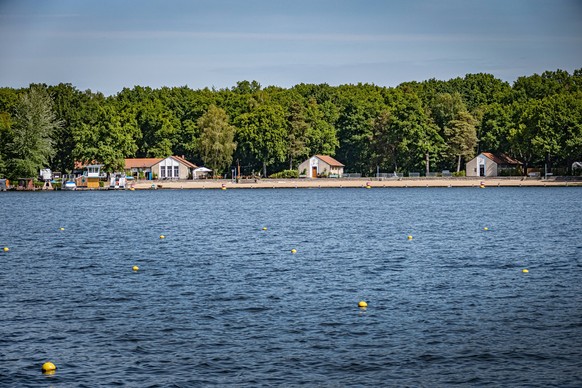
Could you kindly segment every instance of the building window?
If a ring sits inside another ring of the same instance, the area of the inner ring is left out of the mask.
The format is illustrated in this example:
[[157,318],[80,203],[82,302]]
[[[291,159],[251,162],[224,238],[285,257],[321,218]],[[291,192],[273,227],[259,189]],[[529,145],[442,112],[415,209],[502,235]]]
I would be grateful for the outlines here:
[[179,178],[179,166],[174,166],[174,178]]
[[160,166],[160,176],[161,178],[165,178],[166,176],[166,167],[164,166]]

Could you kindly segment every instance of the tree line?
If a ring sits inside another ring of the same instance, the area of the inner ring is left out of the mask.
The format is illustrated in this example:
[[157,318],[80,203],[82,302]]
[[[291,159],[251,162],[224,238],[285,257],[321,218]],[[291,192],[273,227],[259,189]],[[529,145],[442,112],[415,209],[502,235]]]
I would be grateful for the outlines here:
[[139,86],[124,89],[111,97],[90,90],[82,91],[70,84],[49,85],[33,84],[26,88],[0,88],[0,176],[11,178],[36,176],[39,169],[49,167],[54,171],[71,172],[77,162],[100,162],[107,171],[121,170],[126,157],[163,157],[180,154],[198,165],[206,165],[220,174],[239,164],[243,173],[260,172],[265,176],[286,169],[294,170],[304,159],[314,154],[331,155],[346,165],[345,171],[371,176],[377,171],[406,173],[448,170],[461,172],[466,162],[482,151],[507,154],[523,163],[520,173],[526,174],[528,167],[545,165],[569,172],[572,162],[582,160],[582,68],[570,73],[560,70],[520,77],[511,85],[487,73],[471,74],[446,81],[432,79],[421,82],[406,82],[392,88],[366,84],[332,86],[325,84],[299,84],[288,89],[275,86],[262,87],[257,81],[242,81],[232,88],[192,90],[188,86],[156,89]]

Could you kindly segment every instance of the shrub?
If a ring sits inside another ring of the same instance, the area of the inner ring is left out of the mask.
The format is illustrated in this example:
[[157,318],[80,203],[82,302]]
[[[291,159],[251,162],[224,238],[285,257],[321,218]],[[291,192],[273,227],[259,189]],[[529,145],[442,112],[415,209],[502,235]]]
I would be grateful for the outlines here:
[[298,178],[299,174],[297,170],[284,170],[279,172],[278,172],[269,176],[269,178],[281,179],[282,178]]
[[458,172],[454,172],[453,171],[452,176],[457,177],[465,177],[466,175],[466,174],[465,170],[462,170]]
[[499,176],[519,176],[521,171],[518,170],[520,169],[514,168],[509,168],[507,169],[501,169],[499,172]]

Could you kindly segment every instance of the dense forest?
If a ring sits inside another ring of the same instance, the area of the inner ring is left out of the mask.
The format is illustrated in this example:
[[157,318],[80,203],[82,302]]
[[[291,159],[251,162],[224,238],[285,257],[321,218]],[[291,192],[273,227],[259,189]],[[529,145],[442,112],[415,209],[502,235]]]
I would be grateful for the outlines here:
[[50,167],[53,171],[70,172],[77,161],[102,163],[109,172],[121,169],[125,157],[163,157],[180,154],[198,165],[207,165],[219,173],[230,171],[231,166],[239,164],[244,175],[260,171],[264,177],[286,169],[296,169],[299,163],[314,153],[331,155],[346,165],[345,171],[371,176],[377,172],[424,172],[446,169],[462,173],[466,161],[483,151],[507,154],[524,164],[517,174],[525,174],[528,168],[546,166],[563,174],[570,174],[572,162],[582,160],[582,68],[571,73],[560,70],[520,77],[511,85],[489,74],[472,74],[446,81],[432,79],[421,82],[407,82],[395,87],[382,87],[369,84],[330,86],[326,84],[300,84],[288,89],[272,86],[263,88],[257,81],[243,81],[229,89],[191,89],[186,86],[156,89],[138,86],[124,89],[111,97],[90,90],[82,91],[67,83],[51,86],[34,84],[22,89],[0,88],[0,175],[10,178],[36,176],[39,168]]

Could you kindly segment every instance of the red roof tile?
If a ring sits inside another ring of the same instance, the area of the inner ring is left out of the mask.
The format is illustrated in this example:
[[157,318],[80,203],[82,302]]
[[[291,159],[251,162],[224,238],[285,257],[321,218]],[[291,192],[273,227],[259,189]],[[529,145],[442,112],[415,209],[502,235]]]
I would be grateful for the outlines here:
[[330,156],[322,155],[315,155],[315,157],[316,157],[329,165],[335,167],[344,167],[344,165]]
[[[150,168],[156,164],[160,162],[167,158],[129,158],[125,160],[125,169],[138,168]],[[180,163],[185,165],[190,168],[194,168],[198,167],[194,164],[181,157],[175,156],[169,156]]]
[[196,168],[199,167],[194,164],[181,157],[177,156],[172,156],[170,157],[180,162],[188,167],[192,168]]
[[126,169],[137,168],[149,168],[165,159],[166,158],[129,158],[125,159],[125,167]]
[[522,164],[518,161],[504,154],[497,155],[489,152],[482,152],[482,154],[491,160],[498,164],[505,165],[519,165]]

